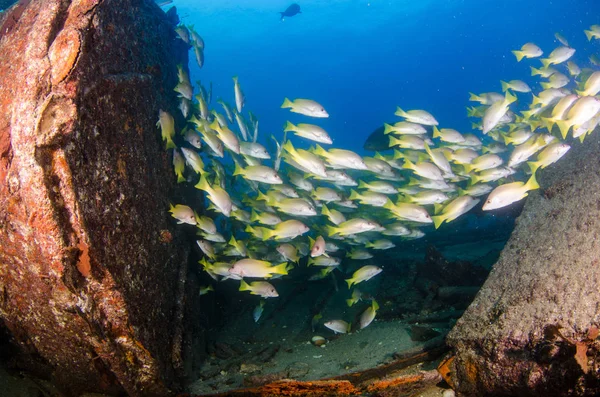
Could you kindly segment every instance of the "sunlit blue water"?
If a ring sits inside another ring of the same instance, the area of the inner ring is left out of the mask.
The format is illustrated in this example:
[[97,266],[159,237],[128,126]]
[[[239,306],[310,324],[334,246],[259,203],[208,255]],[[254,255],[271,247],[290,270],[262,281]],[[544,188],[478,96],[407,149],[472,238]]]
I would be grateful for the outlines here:
[[469,92],[500,91],[499,80],[522,79],[531,84],[536,92],[539,88],[530,77],[529,65],[540,66],[539,60],[531,60],[518,63],[510,51],[529,41],[536,42],[547,55],[558,45],[553,33],[560,31],[578,51],[574,58],[580,67],[589,65],[588,55],[599,51],[597,42],[589,44],[582,31],[598,21],[600,4],[597,0],[525,1],[454,0],[334,1],[310,0],[298,2],[303,10],[300,15],[280,21],[279,14],[292,2],[276,0],[225,0],[213,1],[175,0],[182,23],[193,24],[206,41],[206,64],[200,71],[191,56],[192,81],[199,79],[206,85],[212,80],[215,95],[233,103],[232,76],[238,75],[247,99],[246,108],[259,116],[261,141],[266,142],[271,133],[280,139],[285,120],[307,122],[306,118],[279,108],[285,96],[311,98],[323,103],[331,118],[318,121],[334,139],[334,145],[363,153],[362,146],[367,136],[385,121],[398,121],[393,114],[397,105],[407,109],[420,108],[431,111],[443,127],[455,128],[463,132],[470,132],[470,122],[465,115]]

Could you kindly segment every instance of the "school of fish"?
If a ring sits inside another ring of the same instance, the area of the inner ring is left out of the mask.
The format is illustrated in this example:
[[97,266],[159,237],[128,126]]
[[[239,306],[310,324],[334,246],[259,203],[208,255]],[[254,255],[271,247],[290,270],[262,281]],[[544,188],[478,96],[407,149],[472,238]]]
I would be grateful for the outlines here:
[[[502,81],[499,85],[504,93],[490,92],[469,96],[476,105],[466,108],[475,132],[465,133],[441,124],[426,110],[396,110],[397,121],[383,125],[389,140],[389,152],[366,157],[344,149],[330,148],[333,140],[317,121],[330,115],[316,100],[284,98],[281,108],[305,116],[306,121],[298,124],[286,123],[281,142],[272,137],[278,150],[271,154],[258,140],[258,119],[250,112],[244,115],[245,97],[237,77],[233,78],[234,106],[218,99],[219,108],[212,108],[212,89],[206,90],[199,82],[197,96],[184,68],[178,67],[180,109],[188,124],[176,130],[173,116],[161,109],[158,123],[167,149],[171,151],[175,175],[179,183],[190,183],[205,193],[206,202],[171,205],[169,212],[180,223],[195,227],[198,247],[204,255],[199,264],[216,281],[238,283],[240,291],[268,299],[280,296],[270,280],[293,276],[295,266],[314,267],[311,281],[334,276],[336,271],[347,282],[348,307],[362,300],[371,301],[356,325],[363,329],[374,320],[379,306],[373,297],[363,293],[355,286],[381,274],[382,269],[373,262],[375,252],[393,248],[397,239],[419,239],[432,227],[438,228],[445,222],[451,222],[480,204],[485,211],[502,208],[522,199],[538,187],[536,172],[556,162],[570,149],[568,141],[577,138],[582,141],[600,123],[600,70],[596,56],[589,57],[589,67],[579,67],[573,60],[576,51],[561,34],[555,34],[560,45],[543,58],[544,51],[534,43],[527,43],[513,53],[517,60],[539,58],[541,67],[531,66],[532,76],[539,76],[541,89],[535,92],[522,80]],[[181,25],[176,28],[178,36],[192,47],[200,68],[204,62],[204,40],[192,29]],[[349,333],[354,326],[341,318],[324,320],[323,325],[336,333]],[[595,25],[584,32],[589,40],[600,40],[600,25]],[[266,301],[262,299],[252,315],[259,322]],[[319,312],[313,319],[313,329],[322,320]],[[213,285],[201,288],[201,295],[213,290]]]

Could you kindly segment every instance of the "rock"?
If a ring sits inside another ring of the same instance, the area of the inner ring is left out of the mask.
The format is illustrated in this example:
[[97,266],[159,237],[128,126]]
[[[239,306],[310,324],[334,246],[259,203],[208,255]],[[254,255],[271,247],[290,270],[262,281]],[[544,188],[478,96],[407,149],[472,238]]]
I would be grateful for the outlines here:
[[[473,302],[448,335],[448,343],[453,347],[456,357],[453,364],[457,394],[473,396],[502,395],[536,396],[575,395],[600,395],[600,374],[597,370],[598,344],[591,339],[600,323],[598,308],[600,304],[600,203],[600,131],[596,130],[581,144],[573,142],[571,151],[556,164],[539,172],[538,179],[542,187],[540,191],[531,192],[521,215],[517,220],[516,227],[487,280]],[[585,373],[590,362],[594,370]]]
[[178,63],[187,64],[187,48],[178,46],[171,24],[152,0],[26,0],[2,14],[0,52],[0,194],[0,315],[22,352],[16,360],[18,366],[45,377],[73,396],[87,392],[139,396],[168,395],[178,384],[182,369],[183,319],[189,246],[166,212],[176,184],[170,162],[155,125],[161,108],[178,116],[175,87]]

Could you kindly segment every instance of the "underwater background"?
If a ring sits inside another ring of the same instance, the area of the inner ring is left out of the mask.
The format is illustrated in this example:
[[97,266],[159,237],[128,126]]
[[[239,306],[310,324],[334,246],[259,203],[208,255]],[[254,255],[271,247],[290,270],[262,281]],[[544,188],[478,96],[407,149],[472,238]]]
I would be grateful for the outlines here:
[[527,1],[451,0],[438,1],[318,0],[299,2],[303,13],[281,21],[278,13],[292,3],[278,0],[228,0],[203,2],[178,0],[173,3],[177,8],[183,24],[193,24],[206,42],[206,61],[201,72],[194,60],[190,60],[191,81],[201,80],[203,84],[213,83],[213,95],[233,103],[232,76],[238,75],[246,96],[246,105],[260,120],[259,141],[265,143],[271,133],[280,141],[286,119],[296,124],[303,116],[290,114],[280,107],[284,97],[312,98],[320,102],[331,115],[319,123],[332,137],[335,146],[364,154],[363,143],[372,131],[386,122],[398,120],[393,114],[396,107],[428,110],[443,126],[464,132],[472,130],[467,116],[468,92],[500,91],[500,80],[521,79],[533,86],[528,62],[517,63],[510,51],[520,48],[525,42],[533,42],[548,51],[560,44],[553,35],[559,31],[580,54],[589,54],[594,43],[589,43],[582,31],[597,21],[600,4],[594,0]]

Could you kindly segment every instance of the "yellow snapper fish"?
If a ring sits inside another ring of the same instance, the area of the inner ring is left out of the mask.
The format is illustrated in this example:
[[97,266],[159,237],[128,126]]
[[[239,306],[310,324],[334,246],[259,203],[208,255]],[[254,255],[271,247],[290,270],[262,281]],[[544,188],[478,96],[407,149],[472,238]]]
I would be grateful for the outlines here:
[[355,287],[352,292],[351,298],[346,300],[347,306],[351,307],[358,302],[364,298],[365,298],[364,294],[359,290]]
[[252,181],[261,182],[267,184],[281,184],[284,182],[274,169],[266,166],[258,165],[252,166],[248,166],[242,169],[236,162],[234,173],[233,171],[233,176],[240,175],[247,179]]
[[537,182],[534,173],[527,182],[514,182],[498,186],[488,196],[482,208],[485,211],[493,210],[507,206],[526,197],[529,191],[537,189],[540,187]]
[[336,226],[327,226],[326,228],[330,237],[335,235],[344,236],[362,233],[371,231],[380,227],[376,222],[361,218],[354,218],[343,222]]
[[570,146],[565,143],[561,142],[556,142],[549,145],[540,152],[537,157],[536,161],[526,163],[530,166],[532,173],[535,173],[538,168],[544,168],[554,163],[567,153],[570,148]]
[[247,258],[246,259],[242,259],[234,263],[229,270],[229,274],[238,276],[242,278],[246,277],[251,278],[270,278],[277,274],[286,275],[288,274],[287,267],[287,263],[283,263],[273,266],[270,262]]
[[253,311],[253,318],[255,322],[258,322],[261,317],[263,313],[264,309],[265,300],[261,300],[258,305],[257,305]]
[[552,51],[548,57],[549,58],[543,58],[539,60],[542,62],[544,68],[548,68],[550,65],[559,64],[567,61],[573,56],[576,51],[575,49],[567,46],[561,46]]
[[567,47],[569,47],[568,41],[566,39],[561,33],[557,32],[556,32],[554,36],[561,44]]
[[182,133],[184,136],[184,140],[197,149],[201,149],[202,144],[201,141],[200,136],[195,130],[191,129],[186,129]]
[[517,92],[526,93],[531,92],[531,88],[524,82],[521,80],[512,80],[508,82],[503,81],[499,82],[501,83],[502,91],[505,92],[510,89],[511,90]]
[[301,149],[295,149],[290,141],[288,139],[282,147],[284,152],[283,157],[289,164],[291,159],[302,168],[299,169],[324,177],[327,177],[325,166],[320,157],[308,151]]
[[388,200],[384,206],[387,210],[388,208],[395,218],[421,223],[431,223],[433,222],[431,218],[426,209],[419,205],[408,203],[399,202],[394,205],[391,200]]
[[485,170],[498,167],[498,166],[502,165],[503,161],[501,157],[495,154],[486,154],[476,158],[469,164],[464,164],[463,167],[467,173],[484,171]]
[[508,91],[507,90],[504,100],[496,102],[489,107],[486,111],[483,118],[483,133],[486,134],[497,126],[501,119],[505,115],[508,110],[508,106],[512,103],[516,101],[517,98]]
[[425,149],[431,160],[442,172],[444,178],[452,178],[455,176],[450,165],[443,152],[439,150],[432,150],[429,145],[425,144]]
[[584,30],[584,32],[589,41],[590,41],[593,39],[591,38],[600,39],[600,25],[592,25],[589,30]]
[[334,168],[346,168],[360,170],[364,170],[368,169],[361,156],[351,151],[342,149],[330,149],[327,151],[317,144],[313,152],[313,153],[326,159],[327,163]]
[[339,258],[327,256],[318,256],[314,258],[312,257],[308,259],[307,266],[316,265],[314,266],[325,267],[335,267],[339,265],[341,263],[341,259]]
[[204,163],[202,159],[198,153],[194,150],[183,147],[182,146],[181,150],[185,159],[186,163],[192,168],[195,173],[200,174],[205,173],[204,167]]
[[235,134],[227,127],[221,127],[215,119],[210,126],[212,130],[217,132],[217,136],[223,143],[227,148],[236,154],[240,154],[240,144],[238,139]]
[[567,69],[569,73],[572,77],[576,77],[580,75],[578,74],[581,74],[581,70],[577,64],[576,64],[572,61],[568,61],[567,64]]
[[243,141],[248,141],[249,134],[247,125],[243,117],[239,112],[235,112],[235,118],[238,125],[238,127],[242,136]]
[[204,174],[202,174],[199,183],[194,186],[198,189],[206,192],[209,200],[214,204],[218,211],[229,217],[231,213],[232,209],[232,202],[230,197],[228,193],[223,189],[219,186],[210,186]]
[[363,157],[363,161],[367,167],[368,170],[381,177],[390,176],[394,176],[392,168],[386,161],[377,158],[371,157]]
[[411,135],[422,135],[427,133],[427,131],[423,125],[411,122],[402,121],[396,123],[392,125],[384,123],[384,134],[389,134],[391,133],[399,135],[404,135],[402,134]]
[[280,223],[273,229],[268,229],[263,231],[263,235],[262,237],[263,241],[271,239],[279,240],[284,239],[292,239],[296,237],[304,234],[310,230],[308,226],[301,222],[297,220],[292,219]]
[[174,218],[178,220],[178,224],[184,224],[197,225],[196,219],[196,215],[193,209],[186,205],[178,204],[174,206],[171,203],[169,211]]
[[405,118],[409,122],[424,125],[434,126],[438,125],[438,121],[428,112],[424,110],[416,110],[404,111],[398,106],[394,115]]
[[183,175],[183,173],[185,169],[185,160],[183,157],[176,148],[173,151],[173,161],[174,171],[177,177],[177,182],[180,183],[186,181],[186,180]]
[[198,246],[205,255],[209,257],[209,259],[214,260],[216,259],[216,255],[215,250],[213,246],[209,241],[203,240],[197,240],[196,242]]
[[242,279],[240,283],[239,291],[249,291],[251,295],[256,295],[260,296],[264,298],[278,297],[279,296],[276,290],[273,285],[268,282],[264,281],[256,281],[249,284]]
[[325,187],[318,187],[312,192],[311,196],[314,200],[321,201],[328,203],[335,201],[341,201],[343,196],[335,190],[331,188]]
[[365,248],[368,248],[376,250],[385,250],[390,249],[395,247],[395,245],[392,241],[385,239],[380,239],[372,242],[368,242],[365,244]]
[[397,222],[390,224],[386,225],[386,230],[382,232],[383,235],[390,236],[406,236],[410,234],[412,232],[401,222]]
[[329,329],[333,331],[337,334],[337,333],[346,334],[344,333],[349,333],[351,329],[351,324],[348,323],[343,320],[331,320],[324,323],[324,326]]
[[407,195],[399,198],[399,202],[403,202],[417,204],[422,206],[443,203],[450,198],[443,192],[434,190],[424,190],[426,191],[419,192],[413,195]]
[[368,191],[361,193],[351,190],[351,195],[350,193],[349,199],[358,201],[362,204],[367,205],[378,207],[383,207],[389,198],[385,194]]
[[491,105],[496,102],[504,99],[504,96],[502,94],[494,92],[491,92],[487,93],[483,93],[478,95],[471,93],[469,93],[470,96],[469,101],[478,102],[482,104],[483,105]]
[[261,212],[259,213],[252,209],[251,217],[250,221],[260,223],[260,224],[272,226],[278,224],[282,221],[278,215],[268,212]]
[[427,162],[420,162],[416,164],[412,163],[410,160],[406,159],[403,168],[411,170],[417,175],[427,179],[440,181],[445,179],[442,172],[437,166],[431,163]]
[[596,71],[589,76],[586,81],[584,85],[583,90],[579,91],[576,91],[578,95],[583,96],[593,96],[597,95],[600,90],[600,71]]
[[209,286],[201,286],[199,290],[199,296],[205,295],[206,294],[210,292],[210,291],[214,291],[214,289],[212,285],[207,285]]
[[374,300],[372,300],[372,302],[371,306],[366,309],[361,315],[359,321],[359,325],[360,329],[363,329],[372,323],[372,322],[375,318],[376,314],[379,309],[379,307],[378,303]]
[[469,211],[478,204],[480,200],[467,195],[463,196],[460,196],[444,206],[440,207],[438,211],[441,215],[436,215],[432,217],[433,222],[436,229],[444,222],[449,222],[457,218],[465,213]]
[[173,138],[175,135],[175,130],[174,119],[169,113],[159,109],[159,119],[156,125],[161,128],[162,139],[166,142],[166,149],[171,149],[176,147],[175,142],[174,144]]
[[461,143],[465,141],[465,137],[457,131],[453,129],[447,128],[442,128],[441,130],[434,126],[433,129],[433,138],[440,138],[441,142],[456,143]]
[[574,126],[576,128],[593,118],[600,110],[600,99],[592,96],[585,96],[577,100],[569,110],[565,119],[556,121],[556,124],[560,129],[563,139],[565,139],[570,128]]
[[571,94],[561,98],[553,108],[551,116],[547,118],[542,118],[546,125],[548,131],[552,131],[553,126],[557,120],[563,120],[567,115],[569,110],[574,103],[580,98],[575,94]]
[[295,125],[288,121],[287,122],[283,132],[287,132],[291,131],[295,133],[295,135],[300,136],[313,141],[326,144],[332,144],[332,140],[326,131],[322,128],[316,125],[302,123]]
[[289,108],[291,112],[298,113],[306,116],[318,118],[326,118],[330,116],[326,111],[322,105],[313,100],[305,99],[296,99],[293,101],[291,101],[287,98],[285,98],[281,108]]
[[212,219],[206,216],[199,216],[197,213],[196,216],[197,227],[201,230],[209,234],[213,234],[217,233],[217,228]]
[[425,141],[417,136],[411,135],[401,135],[399,139],[392,136],[391,135],[389,139],[389,143],[390,147],[398,146],[399,147],[405,149],[424,150],[425,146]]
[[329,220],[331,222],[336,225],[339,225],[346,221],[346,219],[344,215],[339,211],[335,209],[329,209],[324,203],[322,206],[322,215],[326,216]]
[[[245,102],[245,97],[241,89],[237,76],[233,76],[234,85],[234,89],[236,108],[238,113],[241,113]],[[231,120],[231,116],[228,116],[230,119]]]
[[519,63],[523,58],[536,58],[542,56],[543,52],[538,46],[533,43],[527,43],[522,46],[520,50],[516,50],[512,51],[516,58]]
[[492,186],[486,184],[478,183],[479,184],[472,185],[464,189],[458,189],[458,194],[461,196],[467,195],[473,197],[479,197],[483,195],[485,195],[489,193],[493,190]]
[[569,77],[564,74],[558,72],[551,75],[548,82],[541,82],[540,85],[541,85],[543,89],[560,88],[561,88],[567,85],[570,81]]
[[392,194],[396,194],[397,192],[396,188],[391,184],[387,182],[383,181],[373,181],[369,182],[359,181],[358,184],[358,189],[365,189],[372,192],[376,193],[387,194],[387,195]]
[[364,260],[373,258],[373,255],[366,250],[360,249],[352,249],[351,251],[346,254],[346,257],[350,259],[357,260]]
[[300,257],[299,257],[297,248],[291,244],[287,243],[279,244],[276,248],[277,252],[285,259],[293,262],[298,263]]
[[370,280],[372,278],[382,272],[382,269],[376,266],[372,265],[366,265],[355,271],[350,279],[345,280],[347,283],[349,289],[353,285],[357,284],[361,282]]
[[271,159],[270,155],[267,150],[264,146],[258,143],[252,142],[248,142],[242,141],[244,142],[240,142],[240,153],[249,156],[260,159]]
[[313,239],[309,237],[310,247],[310,257],[313,258],[318,257],[324,254],[325,254],[326,244],[325,240],[322,236],[318,236],[317,238],[313,240]]

